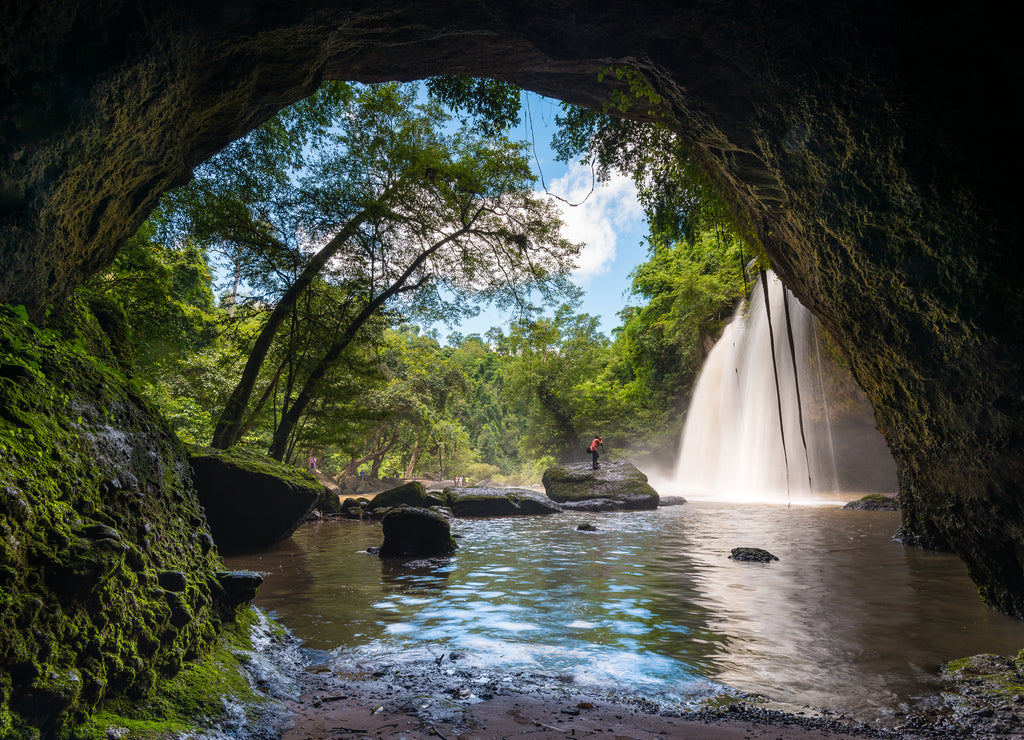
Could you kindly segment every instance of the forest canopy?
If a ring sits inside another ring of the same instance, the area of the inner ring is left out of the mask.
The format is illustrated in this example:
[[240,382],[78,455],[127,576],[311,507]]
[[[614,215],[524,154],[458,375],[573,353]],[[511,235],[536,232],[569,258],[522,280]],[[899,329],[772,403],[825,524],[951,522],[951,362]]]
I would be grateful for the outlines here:
[[[563,159],[582,158],[603,178],[615,172],[633,177],[649,222],[648,259],[631,273],[631,302],[611,338],[600,332],[597,318],[578,311],[579,292],[568,278],[581,246],[563,237],[558,209],[536,188],[526,143],[509,139],[523,93],[505,83],[449,77],[431,80],[426,85],[329,83],[205,162],[188,184],[170,193],[117,257],[113,267],[86,287],[122,307],[133,351],[132,371],[143,389],[189,442],[220,447],[242,444],[298,464],[314,452],[326,470],[344,476],[409,476],[425,471],[517,482],[533,481],[551,461],[577,459],[588,439],[599,432],[610,447],[661,460],[674,449],[688,392],[709,345],[746,289],[745,264],[755,253],[669,129],[564,105],[553,147]],[[482,302],[497,306],[514,318],[506,332],[494,327],[485,336],[453,334],[444,345],[436,332],[419,329],[443,321],[454,328]]]

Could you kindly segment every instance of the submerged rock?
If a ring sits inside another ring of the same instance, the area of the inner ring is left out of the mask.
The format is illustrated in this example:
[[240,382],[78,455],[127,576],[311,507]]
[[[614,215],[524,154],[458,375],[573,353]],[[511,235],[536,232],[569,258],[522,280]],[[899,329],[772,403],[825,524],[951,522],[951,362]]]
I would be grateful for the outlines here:
[[682,505],[687,503],[687,500],[681,496],[660,496],[658,504],[659,507],[664,507]]
[[647,483],[647,476],[628,461],[602,462],[600,469],[593,469],[590,462],[551,467],[546,470],[542,480],[548,497],[568,509],[599,511],[608,510],[648,510],[657,508],[660,495]]
[[733,560],[747,562],[768,562],[780,560],[779,558],[768,551],[759,548],[739,547],[731,550],[729,557]]
[[543,494],[525,488],[493,488],[478,486],[474,487],[447,487],[444,492],[451,510],[455,517],[494,517],[524,515],[545,515],[560,512],[561,508]]
[[381,558],[407,557],[426,558],[452,554],[458,548],[450,532],[450,525],[447,519],[441,515],[424,508],[401,506],[390,511],[382,518],[384,540],[378,553]]
[[894,496],[889,496],[882,494],[870,494],[846,504],[842,509],[853,510],[892,511],[898,511],[900,507],[898,498]]
[[597,527],[592,524],[586,523],[577,526],[577,531],[592,532],[597,531]]
[[223,552],[242,552],[259,550],[290,536],[306,518],[323,493],[323,486],[309,473],[276,461],[264,455],[236,448],[227,451],[197,448],[191,451],[189,459],[196,491],[203,507],[215,542]]

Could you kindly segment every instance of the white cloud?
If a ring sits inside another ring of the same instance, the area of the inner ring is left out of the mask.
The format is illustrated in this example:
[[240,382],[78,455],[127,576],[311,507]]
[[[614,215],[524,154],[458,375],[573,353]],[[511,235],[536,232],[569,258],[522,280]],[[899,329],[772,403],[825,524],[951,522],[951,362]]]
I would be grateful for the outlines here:
[[583,203],[574,207],[555,198],[565,224],[562,234],[571,241],[585,243],[572,278],[579,284],[584,285],[592,278],[608,272],[615,261],[619,236],[634,233],[643,221],[643,212],[636,199],[635,188],[630,178],[617,174],[610,181],[594,183],[590,168],[574,162],[567,173],[549,184],[548,191],[572,203]]

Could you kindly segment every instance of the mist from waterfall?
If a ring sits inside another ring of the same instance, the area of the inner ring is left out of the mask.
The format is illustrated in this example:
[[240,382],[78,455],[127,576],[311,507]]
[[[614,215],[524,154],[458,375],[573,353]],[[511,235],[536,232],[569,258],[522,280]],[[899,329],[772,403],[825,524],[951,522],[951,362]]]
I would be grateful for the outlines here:
[[[839,486],[832,423],[823,368],[826,364],[814,316],[791,295],[773,273],[766,273],[778,382],[778,393],[762,285],[756,285],[749,300],[741,305],[708,356],[696,382],[686,418],[675,479],[678,488],[688,497],[727,500],[813,503],[820,499],[833,500]],[[790,351],[784,302],[788,302],[794,352]]]

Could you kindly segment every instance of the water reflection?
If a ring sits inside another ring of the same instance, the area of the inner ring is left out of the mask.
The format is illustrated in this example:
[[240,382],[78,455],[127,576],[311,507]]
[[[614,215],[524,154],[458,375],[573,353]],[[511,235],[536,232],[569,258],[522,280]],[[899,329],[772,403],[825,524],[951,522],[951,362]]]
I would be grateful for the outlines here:
[[[455,653],[480,670],[534,670],[586,685],[613,685],[683,699],[706,694],[712,680],[784,703],[831,708],[870,721],[935,692],[937,665],[946,660],[979,652],[1015,653],[1024,643],[1024,624],[983,607],[961,564],[954,556],[904,548],[890,539],[899,517],[890,513],[817,508],[725,505],[701,502],[656,511],[597,515],[574,513],[535,518],[455,521],[452,528],[463,535],[456,557],[438,567],[407,569],[365,554],[364,549],[381,541],[379,523],[343,522],[304,526],[290,540],[261,555],[231,558],[230,566],[256,569],[267,577],[257,600],[314,649],[328,652],[336,666],[371,666],[375,663],[428,660]],[[781,559],[769,564],[732,562],[726,555],[736,546],[763,546]],[[597,533],[578,533],[576,526],[586,520],[598,526]]]

